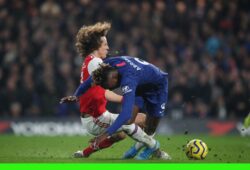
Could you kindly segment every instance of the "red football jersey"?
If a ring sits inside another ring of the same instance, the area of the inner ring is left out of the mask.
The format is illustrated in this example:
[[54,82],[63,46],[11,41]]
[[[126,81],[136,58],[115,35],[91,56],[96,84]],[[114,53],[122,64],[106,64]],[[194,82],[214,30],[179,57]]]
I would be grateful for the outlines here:
[[[107,101],[105,97],[105,89],[104,89],[100,86],[93,86],[80,97],[80,110],[82,117],[84,114],[88,114],[96,118],[97,117],[101,115],[106,111],[106,107]],[[86,80],[93,71],[98,68],[99,64],[103,61],[99,58],[94,57],[90,55],[86,57],[82,66],[81,73],[81,83]]]

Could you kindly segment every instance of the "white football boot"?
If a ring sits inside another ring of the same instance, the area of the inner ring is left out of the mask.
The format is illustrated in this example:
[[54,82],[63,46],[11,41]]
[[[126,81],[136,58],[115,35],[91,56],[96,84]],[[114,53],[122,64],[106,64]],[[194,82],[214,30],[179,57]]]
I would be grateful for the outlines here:
[[159,151],[158,153],[153,155],[153,159],[154,158],[165,160],[171,160],[172,159],[170,155],[167,153],[161,150],[160,149],[160,153]]
[[83,151],[79,150],[77,151],[73,154],[74,159],[75,158],[82,158],[87,156],[84,156]]

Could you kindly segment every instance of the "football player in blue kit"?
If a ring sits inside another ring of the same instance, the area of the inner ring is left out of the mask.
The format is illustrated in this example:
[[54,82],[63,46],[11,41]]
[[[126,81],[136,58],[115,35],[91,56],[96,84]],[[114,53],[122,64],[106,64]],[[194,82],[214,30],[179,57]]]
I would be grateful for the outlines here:
[[[112,57],[105,60],[103,64],[101,64],[99,68],[93,72],[92,76],[79,86],[74,95],[78,97],[86,91],[90,87],[93,82],[97,85],[99,85],[106,89],[112,90],[121,87],[123,98],[122,106],[122,110],[119,115],[113,124],[109,127],[105,133],[97,137],[93,141],[93,143],[98,143],[103,140],[107,137],[115,133],[122,125],[126,124],[130,124],[134,122],[136,115],[132,115],[133,106],[136,105],[141,107],[145,107],[147,114],[145,132],[149,135],[153,136],[158,126],[160,120],[165,114],[165,104],[167,103],[168,95],[168,74],[164,72],[157,67],[147,62],[140,59],[127,56],[121,56],[119,57]],[[123,158],[125,159],[132,158],[137,155],[140,149],[144,147],[144,144],[138,142],[130,148],[125,154]],[[136,159],[148,159],[152,154],[152,148],[146,147],[140,154]],[[162,151],[158,150],[160,152],[155,154],[161,155],[157,157],[164,157],[170,160],[170,156],[166,153]],[[157,146],[158,148],[161,146]]]

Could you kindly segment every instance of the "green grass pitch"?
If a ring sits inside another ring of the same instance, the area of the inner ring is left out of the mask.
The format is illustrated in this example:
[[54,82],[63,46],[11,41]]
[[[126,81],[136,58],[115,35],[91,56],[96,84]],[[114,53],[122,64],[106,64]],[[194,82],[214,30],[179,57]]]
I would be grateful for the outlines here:
[[[85,147],[91,137],[89,136],[75,136],[71,137],[67,136],[51,137],[45,137],[39,136],[33,137],[29,137],[6,135],[0,135],[0,163],[12,162],[19,163],[25,162],[40,163],[44,162],[53,163],[59,162],[72,163],[84,163],[88,162],[93,163],[93,162],[108,163],[114,162],[119,163],[128,162],[132,163],[137,162],[142,162],[181,163],[250,163],[250,137],[230,136],[216,137],[201,135],[183,135],[161,136],[155,137],[161,142],[161,148],[172,156],[172,160],[168,161],[154,159],[145,161],[127,160],[122,160],[120,159],[125,151],[133,144],[132,140],[128,138],[123,141],[116,144],[109,148],[95,153],[88,158],[73,158],[72,153]],[[187,142],[187,141],[194,138],[198,138],[203,140],[208,145],[209,151],[205,160],[188,160],[183,151],[183,147]]]

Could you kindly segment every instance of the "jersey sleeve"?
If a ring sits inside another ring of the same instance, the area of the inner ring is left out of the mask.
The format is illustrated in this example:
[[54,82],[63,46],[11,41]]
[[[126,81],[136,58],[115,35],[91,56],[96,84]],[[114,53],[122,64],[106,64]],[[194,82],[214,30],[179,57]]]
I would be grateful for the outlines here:
[[121,86],[123,94],[122,110],[121,112],[113,124],[107,129],[107,133],[110,135],[112,135],[114,133],[131,118],[132,114],[133,107],[135,98],[135,95],[136,85],[132,83],[128,83]]
[[104,62],[102,60],[102,59],[95,57],[88,63],[88,67],[87,65],[89,75],[91,75],[93,71],[100,67],[99,65]]
[[91,75],[88,79],[79,85],[74,94],[74,96],[77,96],[78,97],[85,93],[91,86],[92,81],[92,77]]

